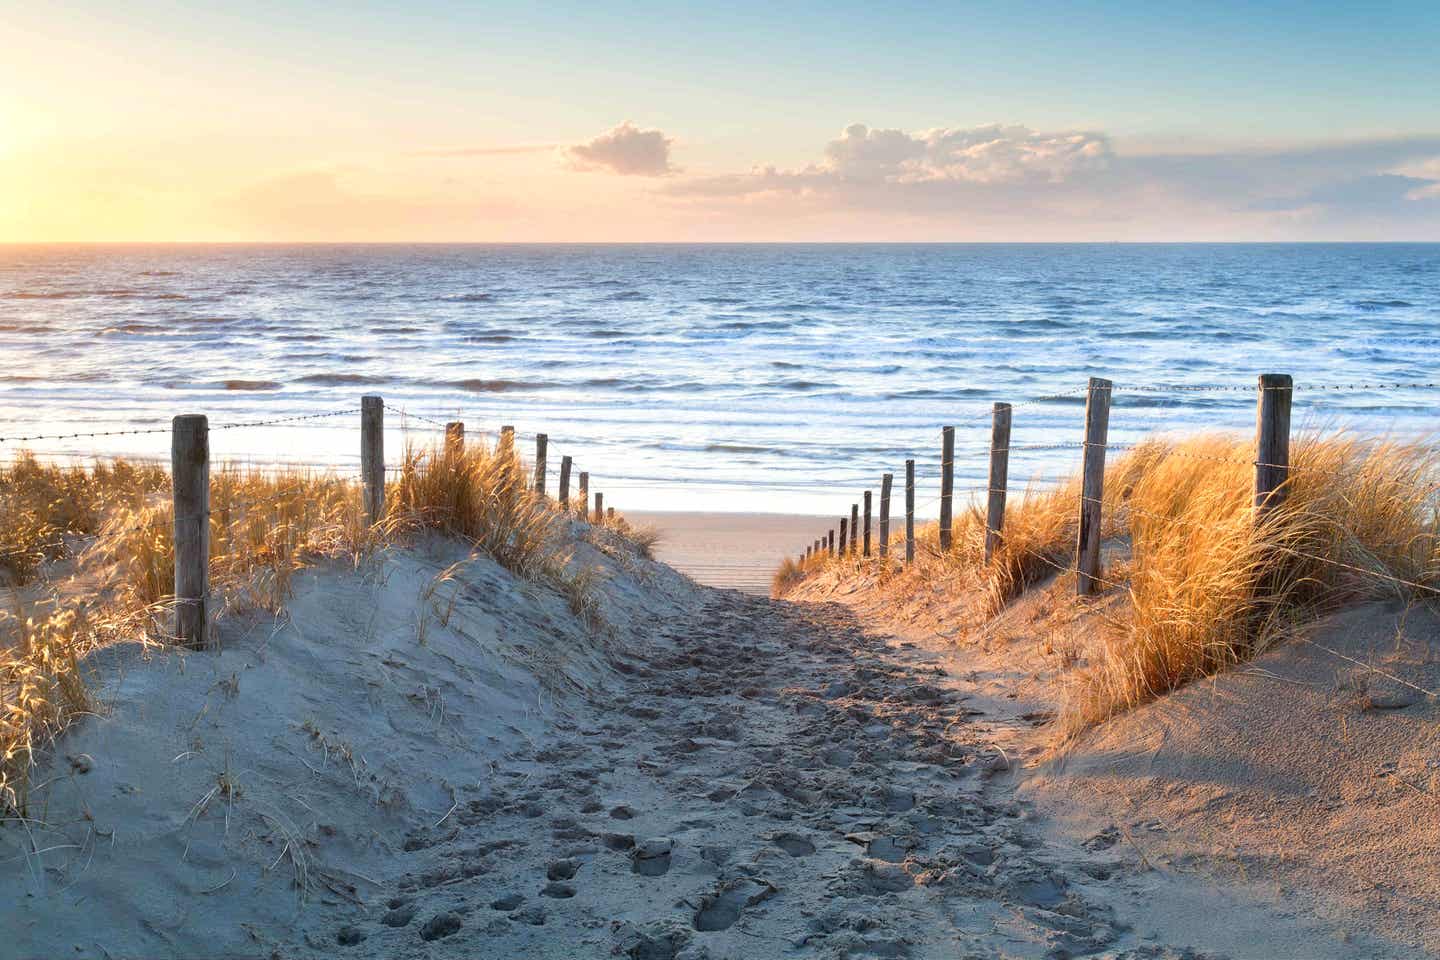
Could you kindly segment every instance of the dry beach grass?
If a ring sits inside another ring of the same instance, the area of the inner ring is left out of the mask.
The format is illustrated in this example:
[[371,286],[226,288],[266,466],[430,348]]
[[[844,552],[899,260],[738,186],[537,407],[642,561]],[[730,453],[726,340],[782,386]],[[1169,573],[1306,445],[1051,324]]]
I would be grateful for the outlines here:
[[[125,638],[165,643],[174,584],[171,509],[165,470],[118,461],[86,467],[52,466],[24,456],[0,471],[0,580],[12,599],[0,619],[0,806],[24,812],[34,756],[74,717],[93,708],[80,663],[90,651]],[[576,611],[591,611],[593,582],[585,570],[566,571],[569,543],[560,530],[566,517],[556,502],[533,492],[529,466],[509,450],[475,445],[407,449],[397,476],[388,483],[384,519],[372,528],[364,520],[357,483],[334,475],[301,470],[263,470],[231,465],[218,466],[211,478],[211,589],[217,618],[251,610],[278,611],[289,596],[296,573],[322,559],[344,559],[358,564],[371,550],[433,531],[453,536],[525,579],[553,583],[565,591]],[[592,538],[622,537],[649,551],[655,535],[633,528],[619,515],[595,523]]]
[[[1305,437],[1294,445],[1286,502],[1260,525],[1254,519],[1250,444],[1238,438],[1207,434],[1182,440],[1152,439],[1113,461],[1106,470],[1103,533],[1107,543],[1101,598],[1072,601],[1079,608],[1104,606],[1103,624],[1074,676],[1061,727],[1067,737],[1180,686],[1251,659],[1299,624],[1344,605],[1376,596],[1431,596],[1440,582],[1440,515],[1436,497],[1440,474],[1440,452],[1430,443],[1366,440],[1346,435]],[[1079,479],[1055,490],[1028,494],[1007,508],[1003,544],[989,564],[983,557],[984,515],[978,506],[962,511],[955,524],[955,549],[941,553],[934,523],[917,532],[917,562],[903,571],[893,558],[903,554],[903,539],[892,545],[890,561],[820,556],[805,562],[786,560],[774,578],[777,597],[823,571],[838,577],[879,577],[893,597],[927,591],[970,596],[975,616],[984,622],[1037,583],[1069,574],[1078,520]]]

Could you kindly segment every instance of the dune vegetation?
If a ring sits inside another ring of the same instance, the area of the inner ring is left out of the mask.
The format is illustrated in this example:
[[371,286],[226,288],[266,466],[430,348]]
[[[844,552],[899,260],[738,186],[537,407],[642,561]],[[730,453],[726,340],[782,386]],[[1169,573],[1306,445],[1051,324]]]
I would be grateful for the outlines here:
[[974,504],[957,515],[952,550],[940,552],[937,523],[918,529],[916,562],[903,569],[903,538],[896,538],[889,561],[820,555],[803,562],[787,558],[775,575],[774,591],[780,597],[814,577],[869,578],[892,597],[930,590],[967,598],[981,622],[998,614],[1029,588],[1060,580],[1056,593],[1082,608],[1106,606],[1076,671],[1060,729],[1068,736],[1191,681],[1242,663],[1284,638],[1297,626],[1325,612],[1358,600],[1385,596],[1434,601],[1440,583],[1440,451],[1424,442],[1367,441],[1346,435],[1310,436],[1296,440],[1284,503],[1257,524],[1253,504],[1253,446],[1247,439],[1205,434],[1181,440],[1151,439],[1107,465],[1103,508],[1106,557],[1099,600],[1073,598],[1073,554],[1078,524],[1079,476],[1055,489],[1013,498],[1007,507],[1002,544],[988,564],[983,556],[984,505]]
[[[86,653],[120,640],[167,643],[174,586],[174,559],[168,471],[118,460],[85,467],[47,465],[25,455],[0,470],[0,584],[11,600],[0,612],[0,808],[23,812],[34,755],[74,718],[95,708],[82,667]],[[326,473],[217,465],[211,475],[211,608],[216,619],[251,610],[280,611],[297,571],[321,561],[362,562],[380,548],[436,532],[460,538],[519,577],[556,586],[589,622],[599,622],[591,572],[570,562],[577,537],[613,550],[616,537],[648,555],[655,535],[632,527],[619,515],[572,527],[579,518],[533,490],[531,468],[509,450],[473,445],[409,448],[387,484],[384,518],[372,527],[365,521],[357,482]]]

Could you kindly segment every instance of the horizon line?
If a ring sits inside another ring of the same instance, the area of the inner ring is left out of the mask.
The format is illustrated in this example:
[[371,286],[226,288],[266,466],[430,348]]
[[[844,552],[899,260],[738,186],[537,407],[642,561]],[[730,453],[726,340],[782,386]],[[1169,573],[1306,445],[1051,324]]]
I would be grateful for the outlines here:
[[897,240],[338,240],[0,240],[0,247],[83,246],[346,246],[642,246],[795,246],[1063,246],[1086,245],[1122,246],[1307,245],[1440,245],[1438,237],[1434,239],[1373,240],[1367,239],[1244,240]]

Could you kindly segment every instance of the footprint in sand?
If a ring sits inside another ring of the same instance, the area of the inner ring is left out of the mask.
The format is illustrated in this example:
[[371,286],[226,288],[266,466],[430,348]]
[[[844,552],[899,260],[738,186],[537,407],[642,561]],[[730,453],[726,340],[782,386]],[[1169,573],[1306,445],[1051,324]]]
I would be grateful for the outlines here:
[[412,905],[403,905],[392,909],[381,918],[381,923],[387,926],[399,928],[408,925],[413,919],[416,913],[416,908]]
[[772,842],[790,856],[796,858],[808,856],[816,852],[816,847],[811,841],[797,834],[791,833],[783,833],[772,837]]
[[419,934],[423,941],[431,941],[449,936],[459,931],[462,926],[462,920],[456,913],[447,912],[436,915],[424,923]]
[[565,858],[552,862],[547,869],[547,879],[551,881],[564,881],[572,879],[580,868],[581,862],[575,858]]
[[665,874],[670,870],[673,841],[668,837],[655,837],[639,841],[632,853],[632,871],[640,876],[657,877]]
[[739,919],[744,909],[754,906],[774,895],[777,888],[764,881],[746,878],[725,883],[715,893],[705,896],[693,919],[693,927],[700,932],[713,932],[726,930]]

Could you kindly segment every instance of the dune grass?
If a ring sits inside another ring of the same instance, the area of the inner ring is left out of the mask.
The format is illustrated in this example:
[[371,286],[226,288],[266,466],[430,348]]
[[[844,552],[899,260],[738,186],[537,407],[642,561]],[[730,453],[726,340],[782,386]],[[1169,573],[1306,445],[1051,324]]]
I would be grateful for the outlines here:
[[[96,647],[122,639],[169,640],[174,558],[168,472],[118,461],[81,468],[45,465],[25,456],[0,475],[0,541],[9,551],[0,562],[0,583],[14,599],[9,610],[0,610],[0,809],[24,810],[34,755],[74,717],[93,708],[81,669],[84,656]],[[579,520],[533,490],[530,468],[508,448],[464,447],[408,448],[396,474],[388,479],[384,520],[372,527],[364,520],[358,483],[329,474],[220,465],[211,474],[211,590],[216,618],[247,610],[278,611],[289,596],[296,572],[321,560],[362,561],[378,548],[435,532],[459,538],[522,578],[553,584],[587,624],[599,621],[592,570],[570,570],[571,523]],[[654,540],[617,516],[598,522],[606,537],[648,554]]]
[[[1103,537],[1127,558],[1101,573],[1107,596],[1125,601],[1097,624],[1089,652],[1076,671],[1061,725],[1068,736],[1196,679],[1241,663],[1269,647],[1300,623],[1343,604],[1384,595],[1435,600],[1425,587],[1440,587],[1440,450],[1424,442],[1367,441],[1346,435],[1302,437],[1294,444],[1285,504],[1257,525],[1253,508],[1253,449],[1248,439],[1209,434],[1180,440],[1153,439],[1113,460],[1106,469]],[[883,588],[904,595],[924,588],[971,597],[981,618],[994,616],[1027,589],[1058,577],[1065,582],[1056,596],[1070,597],[1080,481],[1077,476],[1053,490],[1028,493],[1007,507],[1002,545],[988,565],[983,558],[984,517],[978,504],[960,512],[954,525],[954,546],[948,554],[939,551],[936,523],[917,531],[917,562],[902,572],[898,563],[822,557],[805,564],[787,559],[775,576],[777,596],[818,572],[879,578]]]

